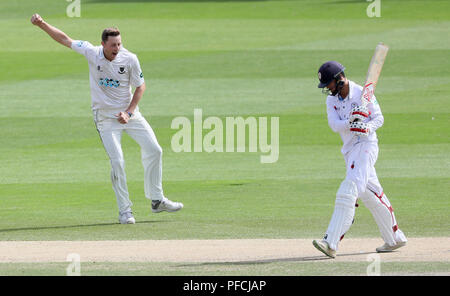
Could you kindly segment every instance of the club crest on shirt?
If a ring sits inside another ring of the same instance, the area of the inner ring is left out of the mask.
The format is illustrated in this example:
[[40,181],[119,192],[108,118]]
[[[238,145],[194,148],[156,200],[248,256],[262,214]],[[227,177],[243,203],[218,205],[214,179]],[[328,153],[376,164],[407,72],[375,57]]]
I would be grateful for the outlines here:
[[119,69],[118,73],[120,74],[124,74],[125,72],[125,66],[120,66]]

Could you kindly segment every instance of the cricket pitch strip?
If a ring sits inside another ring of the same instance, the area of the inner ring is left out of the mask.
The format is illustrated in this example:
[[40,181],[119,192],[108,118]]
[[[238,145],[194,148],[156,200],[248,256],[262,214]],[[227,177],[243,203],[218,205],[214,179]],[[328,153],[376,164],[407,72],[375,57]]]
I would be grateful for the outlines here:
[[[340,244],[336,259],[328,259],[313,247],[311,239],[236,239],[214,240],[142,240],[120,241],[0,241],[0,263],[35,262],[65,262],[68,255],[74,253],[80,255],[81,262],[231,262],[254,263],[284,261],[313,261],[326,260],[362,262],[367,260],[368,254],[375,254],[375,248],[383,244],[381,238],[349,238],[343,240]],[[422,238],[409,238],[407,245],[391,253],[379,253],[382,262],[450,262],[450,237]]]

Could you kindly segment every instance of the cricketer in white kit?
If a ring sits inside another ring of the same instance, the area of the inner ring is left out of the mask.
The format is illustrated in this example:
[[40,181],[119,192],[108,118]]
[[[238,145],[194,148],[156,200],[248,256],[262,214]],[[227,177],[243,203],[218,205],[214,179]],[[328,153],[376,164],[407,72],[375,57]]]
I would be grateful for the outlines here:
[[[119,210],[119,222],[123,224],[135,224],[135,219],[132,213],[132,203],[129,197],[125,171],[125,165],[121,142],[123,132],[125,132],[139,144],[141,148],[142,163],[144,168],[144,186],[145,196],[152,201],[152,212],[157,213],[163,211],[174,212],[179,210],[183,207],[183,203],[173,202],[164,197],[162,186],[162,150],[151,127],[139,111],[138,104],[145,90],[145,82],[139,61],[136,55],[123,48],[120,33],[117,28],[107,28],[102,32],[102,46],[93,46],[90,42],[79,40],[72,40],[65,33],[45,22],[40,15],[36,14],[32,16],[31,22],[46,32],[56,41],[83,55],[88,60],[93,115],[94,121],[104,147],[109,157],[111,165],[111,179]],[[133,95],[132,88],[136,88]]]
[[[334,258],[340,242],[354,221],[355,209],[358,197],[371,212],[377,224],[385,244],[377,249],[377,252],[389,252],[405,245],[407,241],[405,236],[399,228],[394,215],[393,209],[379,181],[374,167],[378,156],[378,142],[376,130],[383,125],[384,119],[379,105],[375,97],[371,103],[365,108],[361,106],[361,94],[363,88],[345,77],[343,66],[337,62],[331,61],[322,65],[319,70],[319,88],[323,88],[328,95],[326,101],[328,122],[331,129],[335,132],[339,133],[343,142],[342,152],[346,165],[346,177],[337,192],[334,212],[323,240],[314,240],[313,245],[319,250],[328,256]],[[357,119],[357,127],[349,124]]]

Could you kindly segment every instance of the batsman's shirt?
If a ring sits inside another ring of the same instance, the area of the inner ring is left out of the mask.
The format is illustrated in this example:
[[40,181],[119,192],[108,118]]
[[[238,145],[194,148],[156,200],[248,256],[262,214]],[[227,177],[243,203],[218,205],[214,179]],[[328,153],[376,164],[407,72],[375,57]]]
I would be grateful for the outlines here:
[[339,133],[343,142],[343,146],[341,152],[345,155],[351,150],[353,146],[360,142],[378,142],[377,136],[375,130],[383,125],[384,119],[379,105],[374,95],[372,102],[367,105],[367,107],[370,112],[369,118],[368,118],[363,122],[371,124],[371,133],[367,136],[355,136],[349,129],[349,118],[350,112],[354,107],[362,105],[360,99],[363,87],[349,80],[349,93],[347,98],[343,99],[338,96],[328,96],[326,101],[327,105],[327,113],[329,125],[333,131]]
[[140,87],[144,82],[143,74],[137,56],[122,47],[112,62],[104,57],[102,46],[93,46],[90,42],[77,40],[72,42],[71,48],[77,52],[85,56],[88,61],[89,66],[90,82],[92,105],[92,110],[106,109],[126,110],[132,99],[131,87]]

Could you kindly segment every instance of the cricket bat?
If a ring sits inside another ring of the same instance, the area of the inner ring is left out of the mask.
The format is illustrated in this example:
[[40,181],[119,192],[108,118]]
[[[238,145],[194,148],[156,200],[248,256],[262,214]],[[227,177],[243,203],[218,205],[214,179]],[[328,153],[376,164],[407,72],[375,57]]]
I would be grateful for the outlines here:
[[363,89],[361,97],[362,106],[366,107],[373,99],[374,92],[387,54],[389,47],[383,44],[384,43],[379,43],[376,47],[375,52],[371,60],[368,70],[365,83]]

